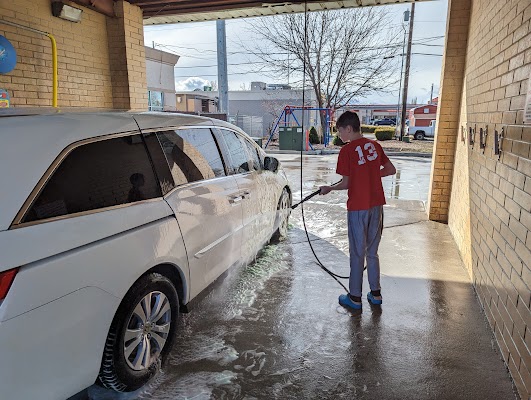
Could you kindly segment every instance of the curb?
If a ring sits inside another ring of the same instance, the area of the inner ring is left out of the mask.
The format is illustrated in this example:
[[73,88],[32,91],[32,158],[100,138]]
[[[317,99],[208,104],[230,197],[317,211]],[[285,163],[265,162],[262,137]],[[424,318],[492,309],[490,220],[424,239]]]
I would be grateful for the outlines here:
[[431,158],[432,158],[432,153],[425,153],[405,152],[385,152],[386,155],[396,157],[396,156],[411,157]]
[[[406,157],[411,157],[432,158],[432,153],[427,153],[405,152],[387,152],[386,150],[385,155],[395,157],[399,156]],[[325,150],[302,151],[302,155],[330,155],[339,154],[339,150],[331,150],[323,149]],[[301,151],[291,150],[265,150],[267,154],[301,154]]]
[[[266,153],[269,154],[300,154],[301,152],[297,150],[269,150],[265,149]],[[322,154],[322,150],[311,150],[309,151],[302,151],[302,154],[307,155],[320,155]]]

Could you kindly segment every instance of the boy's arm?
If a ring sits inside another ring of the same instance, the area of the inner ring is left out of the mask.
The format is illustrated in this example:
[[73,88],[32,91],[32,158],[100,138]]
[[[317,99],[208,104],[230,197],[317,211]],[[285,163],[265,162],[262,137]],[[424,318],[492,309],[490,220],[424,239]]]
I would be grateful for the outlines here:
[[380,170],[380,174],[382,178],[383,177],[393,175],[396,173],[396,169],[392,162],[389,159],[383,166]]
[[342,181],[337,184],[330,186],[321,186],[320,189],[320,195],[325,195],[332,191],[337,190],[344,190],[348,189],[349,185],[349,176],[342,176]]

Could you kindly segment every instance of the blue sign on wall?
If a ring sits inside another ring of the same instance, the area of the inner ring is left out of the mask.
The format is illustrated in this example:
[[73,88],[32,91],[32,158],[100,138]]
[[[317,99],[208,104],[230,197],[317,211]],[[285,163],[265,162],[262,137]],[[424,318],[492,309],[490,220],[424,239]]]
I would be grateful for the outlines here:
[[16,52],[13,46],[5,37],[0,35],[0,74],[6,74],[10,72],[15,68],[16,62]]

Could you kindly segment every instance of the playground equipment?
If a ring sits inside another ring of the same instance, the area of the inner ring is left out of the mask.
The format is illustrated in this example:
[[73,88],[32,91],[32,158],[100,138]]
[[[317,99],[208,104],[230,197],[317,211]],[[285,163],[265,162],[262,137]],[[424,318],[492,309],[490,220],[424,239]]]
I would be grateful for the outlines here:
[[[293,112],[298,111],[304,112],[307,111],[325,111],[326,128],[324,135],[324,144],[326,148],[329,145],[331,136],[330,133],[330,123],[333,112],[333,110],[329,108],[324,108],[305,106],[298,106],[286,105],[274,125],[273,128],[264,148],[266,148],[276,133],[280,125],[285,127],[292,126],[291,119],[293,117],[297,127],[301,127],[301,125]],[[307,133],[302,130],[302,135],[307,142],[310,148],[313,150],[312,146],[309,142]]]

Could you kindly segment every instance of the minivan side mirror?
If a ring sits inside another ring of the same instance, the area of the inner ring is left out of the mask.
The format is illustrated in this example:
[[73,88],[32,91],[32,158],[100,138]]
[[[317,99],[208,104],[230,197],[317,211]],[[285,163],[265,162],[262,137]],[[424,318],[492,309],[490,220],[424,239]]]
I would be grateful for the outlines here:
[[275,157],[266,156],[264,160],[264,169],[273,172],[277,172],[279,167],[279,163],[278,159],[274,158]]

